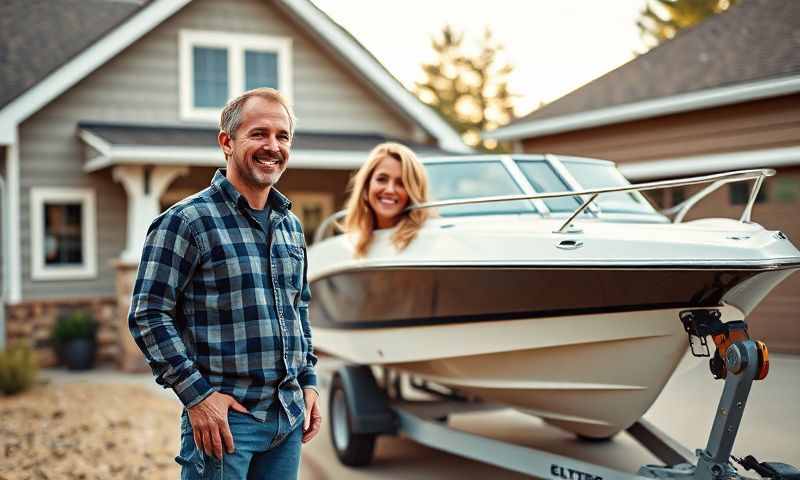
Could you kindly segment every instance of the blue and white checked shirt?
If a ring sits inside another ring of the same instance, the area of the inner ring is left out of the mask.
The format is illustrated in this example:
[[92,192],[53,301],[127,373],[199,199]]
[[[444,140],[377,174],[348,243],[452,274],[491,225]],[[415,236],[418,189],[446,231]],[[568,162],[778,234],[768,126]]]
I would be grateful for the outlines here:
[[247,209],[247,201],[226,178],[224,170],[218,170],[208,188],[174,205],[153,221],[148,232],[133,293],[129,317],[129,328],[161,385],[172,388],[187,408],[200,402],[213,391],[229,394],[249,409],[254,417],[265,422],[268,408],[278,399],[293,426],[304,415],[303,387],[316,387],[315,363],[308,317],[310,291],[307,280],[305,241],[300,222],[289,210],[291,202],[273,187],[269,195],[271,239]]

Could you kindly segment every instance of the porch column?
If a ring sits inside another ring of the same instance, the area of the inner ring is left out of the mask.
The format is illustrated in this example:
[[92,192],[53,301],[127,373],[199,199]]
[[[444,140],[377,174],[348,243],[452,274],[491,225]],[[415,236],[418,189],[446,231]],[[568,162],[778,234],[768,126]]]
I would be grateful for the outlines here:
[[150,167],[139,165],[118,165],[113,168],[112,173],[114,179],[122,184],[128,196],[127,235],[126,247],[119,259],[123,261],[138,263],[140,259],[147,229],[154,218],[160,214],[159,199],[166,189],[177,177],[188,174],[190,168],[186,166],[162,166]]
[[113,168],[112,173],[113,178],[122,184],[128,195],[127,236],[126,247],[116,264],[117,272],[116,279],[118,330],[120,353],[117,366],[124,371],[148,371],[143,357],[129,332],[127,318],[130,306],[131,296],[147,230],[153,219],[160,214],[159,199],[167,188],[177,177],[188,174],[189,166],[163,166],[149,167],[138,165],[118,165]]

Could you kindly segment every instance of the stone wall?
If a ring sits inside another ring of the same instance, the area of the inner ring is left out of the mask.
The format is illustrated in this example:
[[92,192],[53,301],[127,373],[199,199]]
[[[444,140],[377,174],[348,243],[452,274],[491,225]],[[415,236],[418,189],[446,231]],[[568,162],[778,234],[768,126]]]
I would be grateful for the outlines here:
[[98,322],[98,347],[96,365],[116,368],[129,372],[146,372],[150,371],[141,352],[135,343],[128,329],[127,316],[138,264],[118,261],[114,264],[116,268],[116,296],[78,299],[64,299],[30,300],[14,305],[7,305],[6,326],[6,338],[9,345],[16,343],[26,343],[35,347],[41,367],[52,367],[57,365],[58,361],[50,339],[52,330],[60,315],[77,310],[89,311]]
[[88,299],[33,300],[14,305],[7,305],[6,328],[7,344],[27,343],[33,346],[37,352],[40,367],[54,367],[58,362],[50,340],[51,330],[61,314],[76,310],[82,310],[90,312],[98,322],[99,326],[97,335],[98,345],[96,361],[97,365],[116,365],[120,351],[117,323],[117,300],[113,297],[99,297]]

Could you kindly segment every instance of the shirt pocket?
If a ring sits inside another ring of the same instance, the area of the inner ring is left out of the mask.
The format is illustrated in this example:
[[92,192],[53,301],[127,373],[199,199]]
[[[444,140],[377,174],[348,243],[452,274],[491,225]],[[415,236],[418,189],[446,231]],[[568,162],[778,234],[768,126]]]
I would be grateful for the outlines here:
[[277,278],[279,283],[278,288],[284,287],[291,292],[290,297],[291,304],[294,304],[294,299],[302,287],[305,257],[303,248],[289,243],[277,246],[278,253],[276,262],[280,268],[278,272],[279,278]]

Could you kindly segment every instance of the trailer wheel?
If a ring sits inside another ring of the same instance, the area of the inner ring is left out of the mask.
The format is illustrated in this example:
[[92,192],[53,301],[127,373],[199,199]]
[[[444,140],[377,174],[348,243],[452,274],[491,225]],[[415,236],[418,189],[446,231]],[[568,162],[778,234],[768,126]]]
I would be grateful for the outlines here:
[[331,385],[329,401],[329,409],[331,440],[338,458],[342,464],[355,467],[368,465],[373,459],[376,434],[357,434],[352,431],[352,422],[350,418],[348,406],[350,402],[342,385],[341,377],[338,372],[334,375]]

